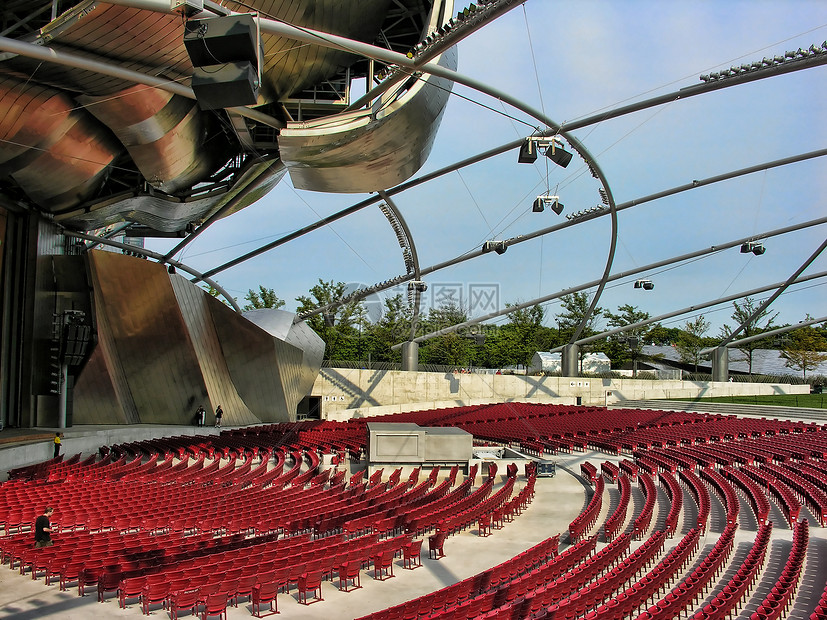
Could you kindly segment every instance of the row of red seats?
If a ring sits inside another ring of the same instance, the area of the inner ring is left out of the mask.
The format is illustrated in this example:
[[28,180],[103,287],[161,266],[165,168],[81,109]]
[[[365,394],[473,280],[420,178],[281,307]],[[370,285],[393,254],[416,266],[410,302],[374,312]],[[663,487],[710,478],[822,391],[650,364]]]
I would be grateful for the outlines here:
[[670,502],[670,509],[665,521],[665,531],[670,538],[673,537],[678,525],[678,520],[682,509],[683,495],[682,488],[671,472],[661,471],[659,475],[660,481],[665,490]]
[[492,590],[548,563],[556,561],[559,539],[559,534],[545,540],[524,552],[488,570],[434,592],[381,611],[364,616],[358,620],[387,620],[391,618],[422,617],[437,611],[452,607],[473,597]]
[[615,510],[606,520],[604,527],[604,538],[607,542],[614,539],[626,520],[631,494],[631,484],[627,475],[623,474],[618,477],[617,481],[620,492],[620,498],[617,506]]
[[796,592],[805,560],[809,538],[809,523],[805,518],[795,524],[791,549],[781,574],[777,580],[775,585],[752,615],[750,620],[776,620],[786,613]]
[[647,472],[640,472],[638,476],[638,485],[644,497],[644,505],[640,513],[635,519],[633,523],[633,531],[636,539],[641,539],[650,526],[656,503],[657,491],[652,476]]
[[595,523],[600,513],[602,505],[604,486],[604,481],[602,477],[598,477],[595,483],[594,491],[590,500],[586,507],[569,525],[569,541],[576,542],[582,539]]
[[701,609],[697,609],[691,620],[722,620],[726,617],[731,617],[733,612],[738,613],[741,604],[749,594],[757,579],[758,574],[764,563],[772,529],[772,522],[760,526],[753,545],[743,563],[736,573],[728,581],[727,585],[716,595],[712,601]]
[[706,532],[711,506],[709,492],[698,477],[691,470],[681,470],[679,473],[680,478],[686,483],[698,507],[698,513],[696,525],[700,530],[702,534]]

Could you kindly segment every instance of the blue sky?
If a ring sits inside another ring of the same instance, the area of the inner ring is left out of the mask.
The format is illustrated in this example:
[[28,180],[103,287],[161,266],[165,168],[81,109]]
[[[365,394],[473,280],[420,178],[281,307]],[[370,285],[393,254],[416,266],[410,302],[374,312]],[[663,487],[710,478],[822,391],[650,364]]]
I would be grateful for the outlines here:
[[[554,2],[530,0],[461,43],[459,71],[498,88],[539,109],[559,123],[698,83],[698,75],[821,43],[827,39],[827,3],[817,2]],[[706,177],[827,146],[827,66],[697,96],[600,123],[574,132],[600,163],[618,203]],[[542,156],[535,166],[517,164],[515,150],[394,197],[412,231],[422,266],[429,266],[478,247],[484,240],[515,237],[563,220],[564,215],[599,204],[598,186],[577,157],[566,170],[552,165],[548,177]],[[827,160],[821,158],[712,185],[621,211],[614,273],[739,238],[827,215]],[[218,275],[217,280],[240,300],[249,288],[272,287],[290,308],[319,279],[371,284],[405,272],[395,236],[376,205]],[[429,294],[450,291],[462,293],[465,301],[480,291],[497,293],[496,304],[525,301],[599,278],[606,264],[611,224],[606,217],[511,247],[502,257],[493,253],[428,276]],[[606,289],[599,304],[612,310],[627,302],[654,316],[733,293],[786,279],[826,238],[826,225],[767,240],[765,255],[740,254],[737,248],[660,273],[642,274],[656,284],[652,292],[633,288],[633,278]],[[178,259],[204,271],[364,199],[364,195],[334,195],[293,190],[288,177],[267,197],[202,234]],[[454,96],[450,100],[430,158],[417,176],[531,133],[538,122],[490,98],[458,85],[454,91],[493,109]],[[827,314],[827,289],[821,284],[796,287],[772,304],[784,323]],[[532,199],[548,190],[559,195],[566,209],[562,216],[531,212]],[[712,336],[731,313],[731,304],[704,314],[713,323]],[[806,273],[827,270],[827,257],[819,257]],[[546,307],[549,326],[560,307],[553,301]],[[686,316],[667,322],[667,326],[683,326]],[[168,242],[157,240],[151,248],[170,248]]]

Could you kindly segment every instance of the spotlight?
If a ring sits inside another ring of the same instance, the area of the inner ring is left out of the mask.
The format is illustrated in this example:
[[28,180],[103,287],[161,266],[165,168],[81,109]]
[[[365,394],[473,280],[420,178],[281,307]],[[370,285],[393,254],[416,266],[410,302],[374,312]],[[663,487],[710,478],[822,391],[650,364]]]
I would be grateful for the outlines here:
[[551,161],[564,168],[568,166],[572,159],[572,154],[560,147],[553,141],[552,142],[545,154]]
[[546,206],[548,207],[558,215],[560,215],[564,209],[564,205],[559,202],[559,197],[557,196],[543,195],[536,198],[532,206],[532,212],[542,212]]
[[518,159],[518,163],[534,163],[537,158],[537,146],[534,140],[527,138],[520,148]]
[[641,279],[634,282],[634,288],[638,289],[649,290],[653,290],[654,286],[653,281],[646,279]]
[[500,255],[504,254],[506,252],[507,248],[504,241],[499,241],[491,240],[484,242],[482,248],[482,252],[487,253],[493,251]]
[[427,284],[423,281],[416,280],[408,281],[408,287],[409,291],[413,291],[424,292],[427,290]]
[[752,253],[757,256],[764,254],[766,250],[761,242],[747,242],[741,245],[740,252],[743,253]]
[[168,273],[171,275],[175,274],[176,272],[175,266],[170,264],[168,267]]

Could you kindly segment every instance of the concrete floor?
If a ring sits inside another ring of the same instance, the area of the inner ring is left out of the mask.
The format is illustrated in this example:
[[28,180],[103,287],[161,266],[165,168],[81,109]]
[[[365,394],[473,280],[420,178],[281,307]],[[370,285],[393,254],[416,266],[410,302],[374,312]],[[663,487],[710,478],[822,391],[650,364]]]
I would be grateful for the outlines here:
[[[446,586],[498,564],[556,533],[561,533],[561,550],[567,546],[568,523],[585,508],[588,497],[585,484],[579,475],[579,464],[588,459],[597,466],[604,460],[618,460],[601,453],[588,452],[559,455],[557,477],[537,479],[535,499],[525,512],[489,537],[481,538],[473,528],[449,538],[445,545],[446,557],[438,561],[427,558],[427,542],[423,550],[422,569],[404,570],[399,559],[394,568],[395,578],[380,582],[373,580],[371,571],[363,571],[360,590],[341,593],[333,583],[323,582],[323,601],[307,606],[298,604],[294,590],[277,598],[281,617],[306,619],[348,620],[394,605]],[[135,602],[123,611],[111,594],[106,603],[98,603],[94,595],[83,598],[77,597],[77,589],[61,592],[57,585],[45,586],[42,579],[36,581],[3,565],[0,569],[0,618],[76,620],[94,618],[141,617],[141,607]],[[827,539],[823,530],[811,518],[811,540],[801,588],[787,618],[791,620],[807,620],[827,580]],[[774,503],[772,517],[776,527],[761,581],[737,617],[749,618],[780,572],[790,547],[791,533]],[[734,553],[717,586],[708,593],[707,600],[716,594],[747,554],[757,527],[746,500],[742,497],[741,520]],[[695,564],[711,549],[724,526],[724,508],[713,494],[710,526],[694,559]],[[609,482],[598,523],[602,523],[619,502],[618,488]],[[686,490],[680,533],[684,533],[694,525],[697,508]],[[669,506],[665,493],[660,489],[658,505],[652,528],[661,527]],[[229,609],[228,620],[252,617],[250,603]],[[637,514],[643,506],[643,497],[634,484],[629,514]],[[159,608],[151,614],[155,617],[165,617],[168,613]],[[525,483],[521,477],[515,491]],[[666,547],[680,540],[678,535]],[[627,532],[632,521],[626,521]]]

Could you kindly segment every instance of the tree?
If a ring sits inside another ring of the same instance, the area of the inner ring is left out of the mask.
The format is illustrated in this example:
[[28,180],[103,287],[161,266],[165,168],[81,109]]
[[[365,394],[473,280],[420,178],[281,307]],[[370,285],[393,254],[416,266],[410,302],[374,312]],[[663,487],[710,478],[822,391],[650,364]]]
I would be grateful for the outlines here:
[[[564,311],[555,316],[561,335],[561,344],[563,340],[562,336],[565,332],[565,342],[569,339],[577,327],[582,323],[591,302],[589,295],[585,292],[575,292],[561,297],[561,305]],[[590,316],[580,337],[587,337],[595,334],[600,318],[604,313],[603,308],[597,306]]]
[[808,326],[796,330],[792,332],[788,345],[783,348],[780,353],[781,357],[785,359],[785,366],[803,372],[803,377],[806,381],[807,371],[814,369],[827,360],[827,341],[816,328]]
[[[546,329],[542,325],[545,315],[543,308],[539,305],[535,305],[529,308],[519,309],[508,314],[509,322],[500,328],[499,333],[500,339],[507,343],[511,359],[510,363],[519,364],[527,367],[535,353],[539,350],[543,350],[542,345],[548,340],[544,337]],[[507,307],[520,303],[512,304],[507,304]],[[511,365],[507,363],[501,365]]]
[[[473,340],[467,338],[461,333],[455,331],[427,340],[420,348],[420,358],[424,363],[441,364],[453,366],[468,366],[471,360],[474,346]],[[453,303],[449,303],[431,310],[426,316],[421,321],[427,334],[468,320],[468,316],[465,310]]]
[[[643,346],[649,333],[657,324],[633,328],[623,331],[613,340],[621,345],[620,352],[615,346],[606,351],[614,365],[616,361],[612,355],[622,354],[624,347],[628,352],[628,358],[624,356],[617,360],[621,365],[626,359],[631,359],[633,366],[633,376],[637,376],[637,363],[641,355]],[[650,317],[649,313],[638,310],[636,306],[626,304],[618,307],[618,314],[606,310],[605,313],[609,326],[617,328],[629,326],[646,320]]]
[[703,339],[705,334],[709,329],[711,325],[709,321],[705,320],[704,315],[699,315],[693,320],[687,321],[681,333],[676,342],[676,348],[682,362],[687,363],[694,364],[694,369],[697,373],[699,364],[701,357],[700,353],[705,347]]
[[373,360],[391,362],[401,362],[401,350],[392,350],[392,346],[401,342],[409,340],[412,315],[412,308],[400,293],[384,300],[384,311],[380,320],[374,325],[369,326],[367,330],[367,346]]
[[[745,325],[735,339],[744,339],[768,331],[774,326],[774,322],[779,313],[772,314],[765,308],[752,320],[747,323],[747,319],[755,313],[759,306],[751,297],[745,297],[742,303],[733,302],[734,311],[731,317],[737,325]],[[744,354],[748,364],[749,376],[752,377],[753,357],[754,350],[760,348],[759,341],[755,340],[738,346],[737,350]],[[725,324],[721,328],[721,339],[727,339],[734,330]]]
[[275,293],[273,289],[267,289],[263,286],[259,284],[259,292],[249,289],[244,298],[249,303],[242,307],[242,310],[247,311],[257,309],[269,308],[278,309],[283,307],[286,302],[278,297]]
[[[359,339],[360,333],[357,328],[359,317],[359,301],[353,301],[309,317],[306,322],[326,343],[326,355],[328,359],[345,360],[357,360],[360,347]],[[324,307],[341,300],[345,297],[345,283],[332,281],[326,282],[320,278],[318,283],[310,288],[310,296],[303,295],[296,298],[298,314]]]

